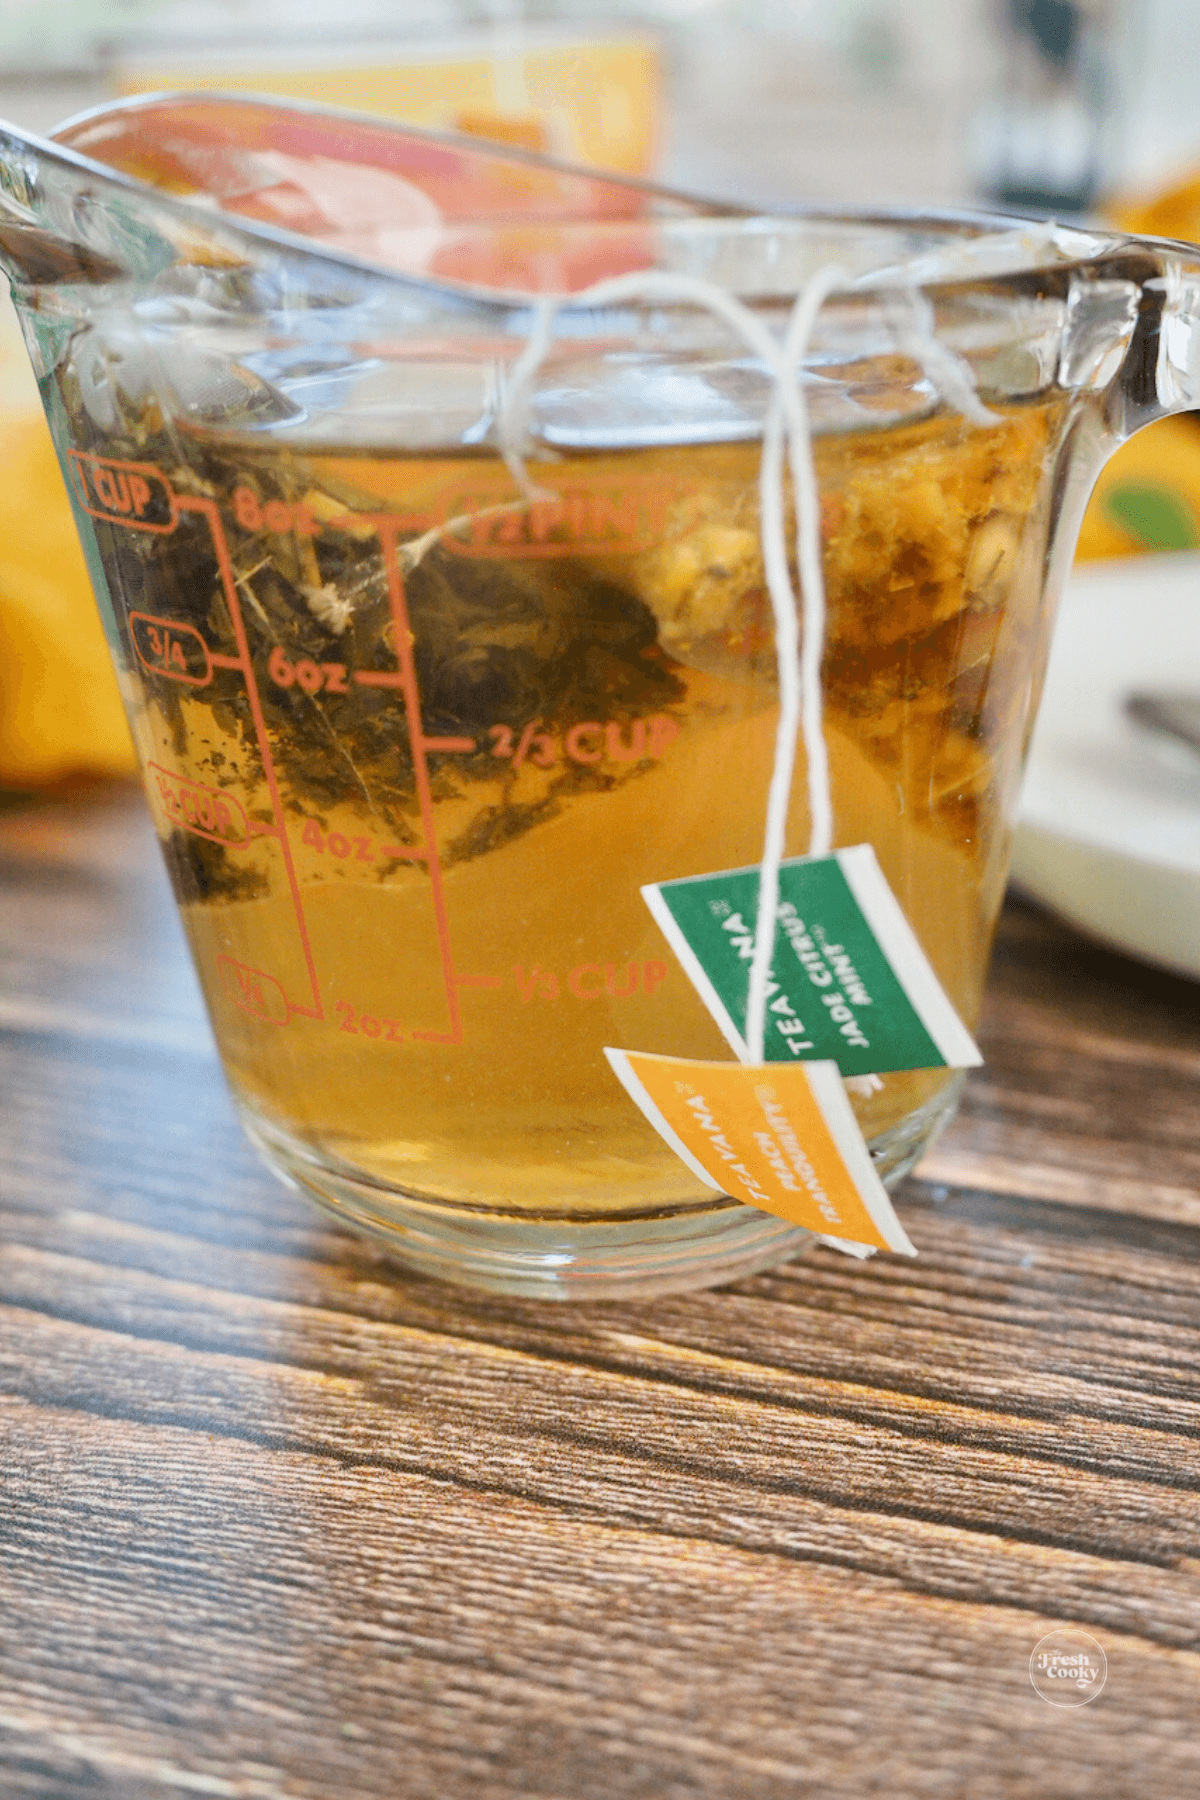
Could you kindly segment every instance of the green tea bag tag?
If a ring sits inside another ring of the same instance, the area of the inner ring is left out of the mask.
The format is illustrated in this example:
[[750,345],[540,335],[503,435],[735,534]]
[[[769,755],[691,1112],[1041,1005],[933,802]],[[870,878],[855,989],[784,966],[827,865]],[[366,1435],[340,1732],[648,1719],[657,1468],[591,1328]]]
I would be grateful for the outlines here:
[[[768,988],[765,1062],[834,1061],[844,1077],[940,1066],[967,1067],[983,1062],[977,1046],[947,996],[885,878],[870,844],[860,844],[826,856],[793,858],[780,863],[777,927]],[[745,1032],[760,872],[756,866],[650,885],[640,891],[681,964],[739,1060],[750,1061]]]

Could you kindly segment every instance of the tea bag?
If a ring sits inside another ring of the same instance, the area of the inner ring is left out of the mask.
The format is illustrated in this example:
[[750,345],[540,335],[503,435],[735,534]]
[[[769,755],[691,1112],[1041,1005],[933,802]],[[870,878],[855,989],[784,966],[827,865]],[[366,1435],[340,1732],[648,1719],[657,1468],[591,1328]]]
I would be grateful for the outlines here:
[[[743,1036],[726,1031],[744,1067],[736,1073],[725,1066],[605,1048],[612,1069],[637,1106],[686,1165],[717,1188],[815,1231],[838,1247],[859,1254],[881,1246],[915,1255],[870,1159],[833,1060],[802,1061],[764,1081],[766,1011],[780,910],[779,886],[798,737],[804,739],[810,822],[807,864],[815,875],[830,858],[833,836],[831,783],[822,720],[821,664],[826,636],[819,505],[809,422],[798,371],[818,313],[827,296],[847,283],[841,268],[818,269],[795,302],[781,350],[751,311],[711,283],[652,272],[603,282],[581,297],[596,304],[688,297],[728,323],[765,362],[775,382],[764,425],[759,494],[762,563],[774,621],[779,710],[757,890],[749,983]],[[869,845],[863,845],[880,903],[866,909],[849,893],[850,908],[891,975],[901,976],[916,963],[925,998],[949,1029],[944,1057],[977,1062],[979,1057],[882,878]],[[928,349],[929,373],[977,424],[993,423],[956,358],[934,342],[928,301],[915,294],[895,307],[908,345]],[[500,414],[504,459],[527,486],[518,434],[534,372],[549,348],[552,307],[547,303],[513,372],[509,403]],[[782,493],[785,440],[791,469],[804,630],[791,580]],[[696,954],[696,940],[667,935],[711,1010],[712,985]],[[916,992],[893,983],[897,997],[926,1038]],[[868,1046],[841,995],[832,998]],[[796,1055],[815,1048],[793,1035],[788,1046]]]
[[[832,804],[828,758],[822,723],[822,665],[826,627],[820,508],[801,367],[819,312],[829,295],[854,285],[844,269],[830,264],[814,272],[796,299],[781,346],[760,318],[728,291],[703,278],[651,270],[614,277],[571,297],[571,305],[605,307],[630,302],[690,303],[707,310],[759,357],[771,375],[773,390],[765,418],[759,488],[759,553],[773,618],[779,702],[774,761],[766,811],[746,1027],[747,1054],[751,1062],[762,1061],[767,993],[779,900],[779,878],[798,738],[804,744],[810,820],[809,858],[827,857],[832,846]],[[887,311],[899,346],[919,360],[936,392],[974,424],[988,426],[999,421],[979,400],[970,371],[953,352],[936,340],[931,303],[917,288],[906,288],[889,297]],[[507,466],[531,503],[538,496],[526,470],[527,416],[534,379],[552,344],[554,321],[566,300],[550,298],[539,303],[528,342],[511,370],[498,418],[498,443]],[[804,630],[789,567],[783,481],[785,441],[790,466]],[[747,532],[739,532],[721,546],[731,553],[730,587],[755,564]],[[728,597],[717,594],[708,613],[691,614],[686,625],[695,636],[714,631],[728,614]],[[701,519],[697,527],[711,550],[715,526]],[[668,615],[678,628],[682,608]]]

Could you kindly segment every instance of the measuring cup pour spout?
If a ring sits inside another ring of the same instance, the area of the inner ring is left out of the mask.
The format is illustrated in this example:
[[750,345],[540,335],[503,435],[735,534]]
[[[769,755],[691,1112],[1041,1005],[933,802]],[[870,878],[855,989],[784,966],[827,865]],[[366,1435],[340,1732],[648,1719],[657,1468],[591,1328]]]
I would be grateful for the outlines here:
[[[828,1010],[854,1115],[885,1183],[902,1175],[952,1113],[963,1075],[928,1034],[882,1054],[883,992],[865,959],[793,904],[770,957],[764,819],[775,859],[866,845],[970,1043],[1007,867],[1012,816],[1053,614],[1089,491],[1107,454],[1150,419],[1200,405],[1200,254],[1180,245],[972,214],[762,216],[500,147],[242,95],[140,98],[79,117],[45,141],[0,125],[0,248],[111,643],[155,821],[235,1099],[251,1136],[275,1170],[427,1271],[507,1292],[605,1296],[711,1284],[794,1254],[824,1229],[717,1192],[640,1112],[612,1072],[634,1053],[726,1064],[753,964],[753,1036],[767,1065],[813,1056]],[[660,920],[670,885],[723,872],[751,886],[701,919],[715,961],[699,973]]]

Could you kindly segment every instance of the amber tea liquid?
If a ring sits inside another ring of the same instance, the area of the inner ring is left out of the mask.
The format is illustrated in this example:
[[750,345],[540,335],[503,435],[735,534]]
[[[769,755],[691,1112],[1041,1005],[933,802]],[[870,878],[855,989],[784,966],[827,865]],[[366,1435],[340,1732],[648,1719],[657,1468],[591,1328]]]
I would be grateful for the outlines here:
[[[523,500],[501,461],[488,455],[321,454],[231,437],[164,441],[149,431],[71,453],[74,497],[90,514],[122,636],[148,790],[230,1079],[253,1130],[320,1189],[321,1169],[464,1210],[577,1220],[659,1215],[719,1205],[655,1135],[609,1072],[604,1045],[724,1060],[729,1051],[641,901],[639,886],[758,861],[777,710],[773,640],[759,544],[757,443],[577,454],[529,465],[539,497]],[[1061,421],[1054,407],[1028,405],[985,430],[945,420],[816,440],[829,611],[826,712],[838,844],[870,841],[932,963],[969,1026],[974,1024],[1006,857],[1003,826],[1017,770],[1048,521],[1039,499]],[[941,1070],[889,1075],[854,1104],[886,1167],[895,1165],[954,1077]],[[807,848],[802,766],[793,798],[788,854]]]

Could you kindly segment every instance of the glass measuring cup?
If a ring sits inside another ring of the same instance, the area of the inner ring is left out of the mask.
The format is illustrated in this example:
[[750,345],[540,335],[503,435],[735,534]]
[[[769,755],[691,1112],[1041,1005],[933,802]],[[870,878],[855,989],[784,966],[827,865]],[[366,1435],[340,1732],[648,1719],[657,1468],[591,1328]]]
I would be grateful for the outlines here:
[[[773,636],[759,541],[757,460],[771,384],[759,362],[711,309],[692,302],[571,300],[597,278],[643,269],[696,276],[744,301],[777,336],[811,272],[836,260],[848,283],[823,309],[805,359],[830,613],[823,676],[837,843],[870,843],[951,999],[973,1026],[1006,869],[1012,809],[1056,599],[1088,492],[1105,454],[1142,422],[1196,403],[1197,269],[1182,248],[989,219],[762,218],[560,168],[545,160],[273,103],[194,96],[132,102],[84,117],[48,143],[0,132],[0,242],[114,649],[153,811],[233,1092],[250,1135],[276,1170],[425,1270],[479,1285],[548,1296],[644,1292],[712,1283],[793,1254],[808,1234],[702,1188],[631,1105],[603,1059],[604,1045],[713,1059],[729,1053],[639,897],[641,885],[757,861],[778,715]],[[884,1178],[908,1169],[954,1108],[960,1076],[927,1068],[883,1074],[853,1101]],[[787,852],[806,849],[809,816],[796,780]],[[522,357],[540,330],[546,351],[513,409]],[[545,292],[568,297],[552,321],[535,304]]]

